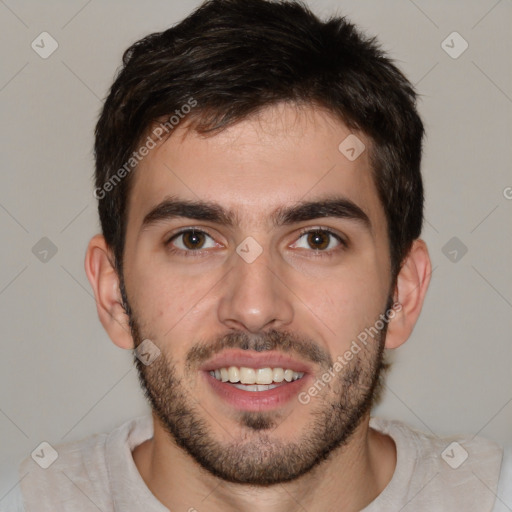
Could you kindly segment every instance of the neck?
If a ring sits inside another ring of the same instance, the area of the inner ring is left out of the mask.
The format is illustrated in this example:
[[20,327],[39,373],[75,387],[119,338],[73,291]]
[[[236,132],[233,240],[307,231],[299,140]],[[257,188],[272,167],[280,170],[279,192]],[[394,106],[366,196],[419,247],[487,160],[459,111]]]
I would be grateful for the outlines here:
[[396,466],[396,447],[391,438],[369,428],[369,413],[364,418],[346,445],[332,452],[327,459],[312,470],[294,481],[267,487],[258,487],[227,482],[212,475],[199,466],[186,452],[175,444],[153,414],[154,436],[133,450],[134,462],[145,483],[158,500],[170,510],[190,510],[216,512],[294,512],[305,509],[309,512],[331,511],[358,512],[375,499],[390,481]]

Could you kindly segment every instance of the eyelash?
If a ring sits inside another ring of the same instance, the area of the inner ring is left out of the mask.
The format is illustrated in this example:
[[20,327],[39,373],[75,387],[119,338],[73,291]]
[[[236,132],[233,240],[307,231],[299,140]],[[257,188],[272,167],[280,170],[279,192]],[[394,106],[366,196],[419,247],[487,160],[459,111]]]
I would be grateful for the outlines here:
[[[315,227],[309,227],[301,230],[297,239],[298,240],[307,233],[318,232],[326,233],[335,238],[340,244],[337,248],[329,250],[330,251],[315,249],[311,250],[315,257],[332,257],[337,253],[347,248],[348,244],[345,239],[329,228],[322,226]],[[207,232],[201,229],[191,228],[187,228],[173,234],[164,244],[168,249],[171,254],[178,254],[187,257],[201,257],[206,255],[208,249],[202,250],[188,250],[186,251],[172,247],[171,242],[181,235],[192,232],[206,235],[213,239],[213,237]]]

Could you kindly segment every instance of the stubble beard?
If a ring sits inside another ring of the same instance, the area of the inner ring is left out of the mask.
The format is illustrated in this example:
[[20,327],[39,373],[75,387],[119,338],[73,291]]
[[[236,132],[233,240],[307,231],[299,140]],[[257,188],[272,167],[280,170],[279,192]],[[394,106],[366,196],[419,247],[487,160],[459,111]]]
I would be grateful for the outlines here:
[[[237,438],[224,429],[222,435],[232,437],[225,443],[214,436],[214,428],[220,428],[212,417],[192,394],[178,373],[177,366],[170,355],[160,345],[161,355],[149,365],[144,364],[134,355],[134,361],[142,389],[162,427],[180,447],[203,468],[213,475],[228,482],[258,486],[268,486],[295,480],[318,466],[337,450],[342,449],[370,410],[380,381],[381,372],[388,365],[383,362],[385,327],[371,342],[366,345],[348,365],[344,367],[307,407],[298,401],[289,417],[283,417],[282,411],[240,411],[237,415],[238,429],[244,433]],[[229,334],[210,345],[217,347],[234,347],[259,350],[281,349],[292,350],[293,343],[285,332],[269,331],[255,338],[239,332]],[[293,417],[301,413],[310,415],[310,419],[296,441],[285,442],[274,433],[283,420],[293,424]],[[140,323],[124,297],[135,347],[148,337],[141,332]],[[325,370],[333,364],[330,356],[318,357]],[[205,344],[196,347],[195,355],[208,350]],[[311,342],[311,354],[319,354],[317,345]]]

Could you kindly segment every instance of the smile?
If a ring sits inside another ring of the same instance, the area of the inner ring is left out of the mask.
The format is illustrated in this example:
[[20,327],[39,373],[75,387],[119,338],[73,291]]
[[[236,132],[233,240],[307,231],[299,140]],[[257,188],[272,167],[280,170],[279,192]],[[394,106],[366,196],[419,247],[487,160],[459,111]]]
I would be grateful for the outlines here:
[[285,381],[287,383],[301,379],[305,372],[298,372],[291,369],[264,367],[266,368],[254,368],[230,366],[209,371],[210,375],[219,381],[232,384],[237,388],[245,391],[260,392],[269,390],[281,386]]

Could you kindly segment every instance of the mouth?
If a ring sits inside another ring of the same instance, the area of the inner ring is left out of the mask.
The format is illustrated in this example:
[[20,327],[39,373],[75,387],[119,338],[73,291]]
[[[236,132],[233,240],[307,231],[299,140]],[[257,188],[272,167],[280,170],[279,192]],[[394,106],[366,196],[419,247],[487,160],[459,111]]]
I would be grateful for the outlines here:
[[201,369],[211,390],[224,402],[237,409],[249,411],[260,411],[274,409],[284,406],[294,398],[307,383],[311,374],[309,366],[278,353],[262,353],[247,351],[231,351],[224,352],[207,363]]
[[276,388],[284,384],[301,379],[304,375],[304,372],[298,372],[288,368],[286,369],[280,367],[276,368],[264,367],[266,368],[253,368],[231,366],[227,368],[225,367],[209,371],[210,375],[221,382],[232,384],[235,388],[251,392],[261,392]]

